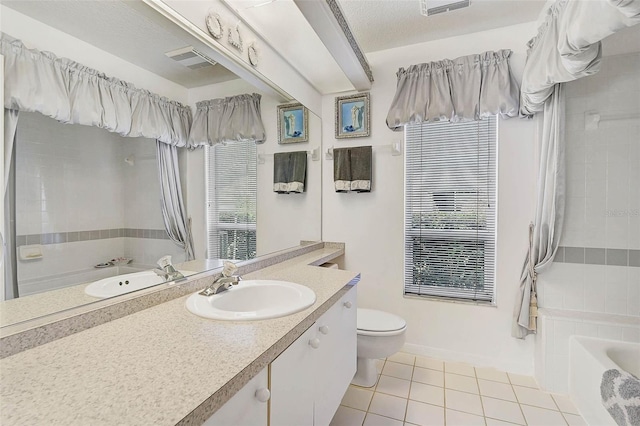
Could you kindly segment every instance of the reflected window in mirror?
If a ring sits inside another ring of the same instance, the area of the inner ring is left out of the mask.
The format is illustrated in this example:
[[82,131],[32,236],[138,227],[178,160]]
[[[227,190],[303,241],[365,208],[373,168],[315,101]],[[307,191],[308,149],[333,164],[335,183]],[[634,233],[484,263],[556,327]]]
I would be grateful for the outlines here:
[[245,260],[256,257],[257,177],[257,148],[254,141],[243,141],[224,144],[218,144],[213,147],[206,147],[207,195],[207,258],[212,259],[222,259]]

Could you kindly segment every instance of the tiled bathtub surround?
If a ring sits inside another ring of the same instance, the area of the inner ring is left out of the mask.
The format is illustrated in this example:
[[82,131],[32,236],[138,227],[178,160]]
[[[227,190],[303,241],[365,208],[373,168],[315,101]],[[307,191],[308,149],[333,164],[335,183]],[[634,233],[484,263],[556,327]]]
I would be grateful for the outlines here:
[[[637,136],[640,132],[640,119],[606,121],[608,117],[640,116],[640,53],[603,57],[602,69],[598,74],[566,84],[566,139],[567,189],[565,218],[560,250],[553,264],[538,276],[538,301],[541,308],[536,339],[535,372],[540,385],[547,390],[566,392],[568,384],[568,343],[570,335],[582,335],[637,342],[640,338],[640,235],[640,146]],[[602,118],[597,128],[586,128],[587,115],[598,112]]]
[[564,247],[560,246],[557,251],[553,262],[562,263],[589,264],[598,265],[625,266],[636,267],[640,267],[640,250],[628,249],[612,249],[584,247]]
[[56,244],[83,241],[125,237],[130,238],[168,239],[168,235],[164,229],[145,229],[120,228],[116,229],[107,229],[72,232],[63,232],[42,234],[20,235],[16,236],[16,246],[36,244]]

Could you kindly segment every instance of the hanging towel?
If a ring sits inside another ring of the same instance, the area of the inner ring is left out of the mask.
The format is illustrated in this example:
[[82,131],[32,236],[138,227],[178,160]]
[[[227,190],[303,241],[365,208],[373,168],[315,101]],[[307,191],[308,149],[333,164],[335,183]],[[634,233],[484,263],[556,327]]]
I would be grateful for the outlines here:
[[354,147],[350,149],[351,179],[351,190],[357,192],[371,192],[372,166],[372,146]]
[[306,151],[279,153],[274,154],[274,192],[281,193],[301,193],[305,192],[306,177],[307,157]]
[[336,192],[348,192],[351,188],[351,175],[350,156],[350,152],[348,148],[339,148],[333,149],[334,171],[334,184]]
[[372,168],[372,146],[362,146],[364,147],[345,148],[333,149],[334,169],[334,184],[336,192],[347,192],[351,191],[358,192],[371,192]]
[[290,172],[288,182],[288,192],[303,193],[305,190],[307,161],[307,151],[300,151],[298,152],[291,152],[289,158],[289,168]]
[[287,193],[288,183],[287,176],[289,160],[289,153],[274,153],[274,192],[281,193]]

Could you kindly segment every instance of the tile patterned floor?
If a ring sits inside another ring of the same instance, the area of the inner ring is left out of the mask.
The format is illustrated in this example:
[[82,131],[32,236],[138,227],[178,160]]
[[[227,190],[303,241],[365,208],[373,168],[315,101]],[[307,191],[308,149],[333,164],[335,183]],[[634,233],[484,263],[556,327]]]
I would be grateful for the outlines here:
[[492,369],[475,367],[470,365],[427,358],[404,353],[400,353],[378,362],[379,379],[376,387],[368,388],[350,386],[330,426],[490,426],[513,425],[550,426],[579,426],[586,425],[571,401],[567,396],[552,394],[541,391],[532,377],[511,374]]

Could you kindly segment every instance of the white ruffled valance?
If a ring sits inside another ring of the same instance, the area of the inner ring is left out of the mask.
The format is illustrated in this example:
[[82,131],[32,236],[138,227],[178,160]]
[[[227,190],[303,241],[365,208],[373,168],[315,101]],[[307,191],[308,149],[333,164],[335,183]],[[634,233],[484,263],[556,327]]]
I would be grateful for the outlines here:
[[509,59],[512,52],[508,49],[495,52],[490,51],[480,54],[465,56],[452,60],[446,59],[439,61],[414,65],[406,69],[400,68],[397,74],[397,90],[387,117],[387,126],[393,130],[399,130],[405,125],[433,121],[462,121],[479,120],[484,117],[499,114],[504,118],[518,115],[519,103],[519,89],[516,81],[511,73]]
[[588,1],[570,0],[558,0],[550,6],[536,36],[528,43],[529,49],[521,89],[521,114],[530,115],[543,111],[545,101],[553,94],[555,84],[567,82],[599,72],[602,53],[601,40],[614,33],[640,22],[640,0],[592,0]]
[[129,83],[111,77],[66,58],[58,58],[54,54],[26,48],[23,43],[2,34],[0,40],[0,50],[5,58],[5,77],[4,108],[11,110],[38,112],[64,123],[97,126],[126,137],[146,137],[179,147],[186,146],[192,119],[190,107],[135,87]]
[[235,96],[198,102],[193,124],[188,141],[188,147],[191,149],[201,146],[237,141],[254,141],[259,144],[265,142],[266,136],[260,109],[261,94],[253,94],[243,94]]

